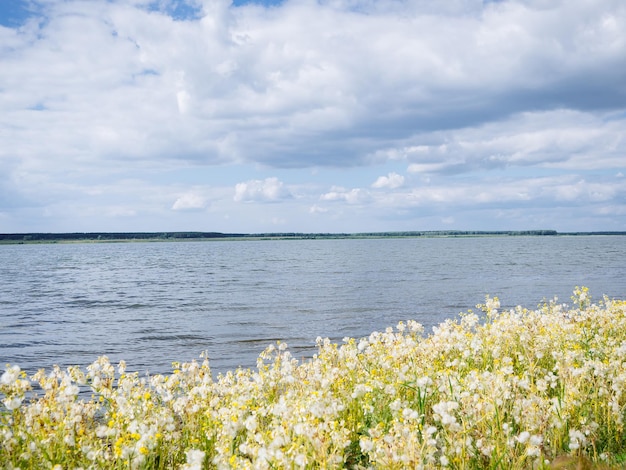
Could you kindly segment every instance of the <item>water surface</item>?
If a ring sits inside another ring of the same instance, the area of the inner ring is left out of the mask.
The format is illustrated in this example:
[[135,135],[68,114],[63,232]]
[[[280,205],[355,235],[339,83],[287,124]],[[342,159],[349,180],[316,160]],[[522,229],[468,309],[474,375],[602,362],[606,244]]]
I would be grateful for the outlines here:
[[522,305],[531,308],[555,296],[567,303],[576,284],[590,287],[592,295],[626,298],[626,237],[619,236],[555,237],[508,237],[230,241],[155,243],[99,243],[95,244],[0,245],[0,363],[17,363],[30,372],[55,365],[87,365],[104,353],[114,361],[126,359],[130,370],[154,373],[169,373],[172,361],[189,361],[207,350],[215,373],[241,366],[253,367],[260,351],[277,340],[287,342],[295,357],[311,357],[317,335],[339,341],[344,337],[360,337],[411,318],[423,323],[428,333],[434,325],[482,302],[486,294],[499,296],[504,306]]

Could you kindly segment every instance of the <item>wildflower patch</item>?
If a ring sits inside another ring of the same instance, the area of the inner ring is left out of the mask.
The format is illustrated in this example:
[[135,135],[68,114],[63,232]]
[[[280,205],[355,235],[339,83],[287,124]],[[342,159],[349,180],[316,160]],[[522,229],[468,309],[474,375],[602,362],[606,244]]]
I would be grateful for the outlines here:
[[[124,362],[114,366],[103,356],[84,370],[77,367],[39,372],[29,377],[16,365],[8,365],[0,378],[0,460],[6,468],[181,468],[185,469],[228,468],[361,468],[388,469],[421,468],[506,469],[561,468],[570,461],[617,466],[626,461],[624,423],[626,415],[626,302],[607,298],[593,304],[586,288],[576,288],[571,307],[551,301],[532,311],[521,307],[503,311],[497,298],[488,298],[478,313],[470,311],[441,324],[426,336],[421,325],[412,320],[359,339],[347,338],[339,345],[318,337],[318,354],[303,362],[294,359],[285,343],[269,346],[258,358],[256,369],[240,369],[212,377],[208,358],[174,366],[171,375],[142,376],[128,372]],[[85,398],[80,390],[91,389],[91,398]]]

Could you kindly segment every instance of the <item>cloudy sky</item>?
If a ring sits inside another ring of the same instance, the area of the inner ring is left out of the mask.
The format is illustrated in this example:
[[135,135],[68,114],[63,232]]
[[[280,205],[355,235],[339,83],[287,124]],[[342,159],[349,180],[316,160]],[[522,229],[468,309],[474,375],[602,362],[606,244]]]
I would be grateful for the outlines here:
[[0,232],[134,231],[317,232],[555,229],[561,231],[626,230],[626,1],[620,0],[311,0],[1,0],[0,5]]

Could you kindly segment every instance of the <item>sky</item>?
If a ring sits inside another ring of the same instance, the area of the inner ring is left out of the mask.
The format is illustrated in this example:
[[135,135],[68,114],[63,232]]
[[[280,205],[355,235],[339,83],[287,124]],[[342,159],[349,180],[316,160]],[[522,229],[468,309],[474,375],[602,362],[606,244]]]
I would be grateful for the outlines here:
[[0,0],[0,233],[126,231],[304,232],[363,232],[441,230],[491,230],[626,231],[626,2],[622,0],[286,0],[278,1],[210,0]]

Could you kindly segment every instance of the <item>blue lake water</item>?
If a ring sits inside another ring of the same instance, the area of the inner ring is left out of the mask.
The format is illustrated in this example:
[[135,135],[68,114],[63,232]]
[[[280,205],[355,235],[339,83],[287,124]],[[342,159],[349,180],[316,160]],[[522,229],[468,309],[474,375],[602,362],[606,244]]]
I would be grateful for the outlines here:
[[428,334],[433,326],[483,302],[486,294],[499,296],[504,307],[519,305],[531,308],[554,296],[568,304],[574,285],[588,286],[595,300],[607,296],[626,299],[626,237],[619,236],[548,237],[426,238],[226,241],[156,243],[104,243],[20,245],[0,245],[0,364],[18,364],[30,372],[56,364],[85,366],[104,353],[114,361],[127,360],[129,370],[153,373],[170,373],[172,362],[196,359],[202,351],[208,351],[214,373],[238,367],[254,367],[259,352],[278,340],[287,342],[294,356],[304,358],[314,355],[317,335],[339,342],[345,337],[360,337],[411,318],[423,323]]

